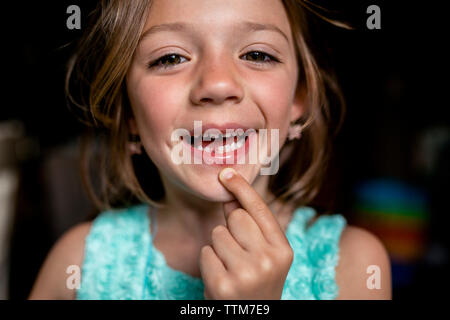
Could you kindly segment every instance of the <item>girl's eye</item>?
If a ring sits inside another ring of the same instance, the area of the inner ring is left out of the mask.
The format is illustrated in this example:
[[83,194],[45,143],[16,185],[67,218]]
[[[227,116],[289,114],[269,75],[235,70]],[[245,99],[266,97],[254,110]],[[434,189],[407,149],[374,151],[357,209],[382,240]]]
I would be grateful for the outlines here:
[[[168,54],[158,59],[153,62],[149,63],[148,68],[159,68],[168,69],[175,65],[179,64],[182,59],[187,59],[180,55],[172,53],[173,54]],[[250,51],[242,56],[249,56],[250,60],[258,64],[267,64],[279,63],[280,61],[274,57],[264,52],[260,51]]]
[[254,59],[254,62],[259,63],[264,63],[262,64],[268,63],[270,64],[275,63],[279,63],[280,61],[274,57],[264,52],[260,51],[253,51],[249,52],[242,56],[248,56],[252,58],[250,59]]
[[172,64],[175,65],[182,59],[186,59],[180,55],[176,54],[168,54],[164,56],[149,64],[149,68],[155,68],[153,67],[166,69],[171,68]]

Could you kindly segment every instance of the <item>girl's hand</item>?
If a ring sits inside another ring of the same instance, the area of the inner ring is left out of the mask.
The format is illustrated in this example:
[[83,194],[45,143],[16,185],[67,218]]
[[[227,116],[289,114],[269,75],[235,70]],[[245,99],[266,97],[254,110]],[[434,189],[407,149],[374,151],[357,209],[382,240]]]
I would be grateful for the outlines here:
[[225,168],[219,175],[223,185],[236,197],[237,201],[232,201],[224,204],[224,210],[227,226],[219,225],[212,230],[212,244],[202,247],[200,257],[200,269],[205,287],[204,294],[206,299],[228,299],[232,300],[251,299],[280,299],[288,272],[293,260],[293,251],[285,235],[278,222],[263,200],[244,178],[231,168]]

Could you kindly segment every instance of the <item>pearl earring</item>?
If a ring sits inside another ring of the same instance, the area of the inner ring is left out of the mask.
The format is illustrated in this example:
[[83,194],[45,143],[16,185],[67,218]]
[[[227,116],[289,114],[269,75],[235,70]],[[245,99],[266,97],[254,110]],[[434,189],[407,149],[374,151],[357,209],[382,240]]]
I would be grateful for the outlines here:
[[128,145],[128,149],[132,155],[135,154],[141,154],[142,152],[142,144],[140,140],[140,136],[139,135],[131,134],[130,133]]
[[299,124],[294,124],[294,122],[293,122],[288,129],[288,139],[290,140],[299,139],[301,138],[302,126]]

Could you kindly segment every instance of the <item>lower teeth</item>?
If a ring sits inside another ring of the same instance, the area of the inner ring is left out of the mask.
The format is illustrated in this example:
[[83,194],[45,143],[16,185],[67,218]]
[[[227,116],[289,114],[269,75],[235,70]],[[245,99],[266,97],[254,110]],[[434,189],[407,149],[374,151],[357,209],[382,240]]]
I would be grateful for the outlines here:
[[237,142],[238,143],[234,142],[230,145],[226,145],[224,148],[224,146],[220,146],[215,150],[217,153],[221,153],[233,151],[242,147],[245,141],[245,139],[242,139]]
[[[232,145],[228,144],[224,146],[219,146],[214,150],[210,145],[203,148],[202,144],[197,147],[193,147],[198,150],[207,152],[209,153],[213,151],[220,154],[226,152],[231,152],[236,150],[240,148],[244,145],[247,138],[248,137],[246,137],[238,139],[238,142],[233,141],[231,144]],[[192,146],[194,146],[193,143]]]

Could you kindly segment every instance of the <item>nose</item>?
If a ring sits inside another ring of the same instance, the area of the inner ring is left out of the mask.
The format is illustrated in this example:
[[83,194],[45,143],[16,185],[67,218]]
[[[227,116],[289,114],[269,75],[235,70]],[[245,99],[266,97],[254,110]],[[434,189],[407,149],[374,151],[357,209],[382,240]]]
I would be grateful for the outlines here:
[[238,80],[238,76],[233,66],[232,58],[227,58],[222,55],[217,55],[213,57],[204,57],[203,61],[200,62],[195,76],[194,85],[191,91],[190,98],[193,104],[197,106],[219,106],[227,103],[236,104],[242,100],[244,95],[244,90],[241,84]]

